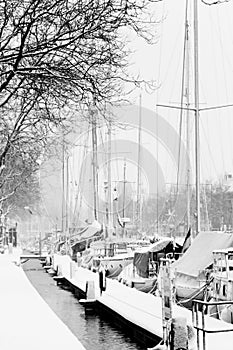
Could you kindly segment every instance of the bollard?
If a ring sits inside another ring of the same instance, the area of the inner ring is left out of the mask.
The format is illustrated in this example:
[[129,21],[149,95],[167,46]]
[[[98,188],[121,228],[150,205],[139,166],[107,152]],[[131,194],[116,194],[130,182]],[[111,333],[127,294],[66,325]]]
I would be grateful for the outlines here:
[[94,281],[87,281],[86,284],[86,297],[87,301],[89,299],[95,299],[95,286]]
[[99,281],[100,295],[102,295],[102,292],[106,290],[106,273],[104,268],[102,266],[99,271]]
[[70,279],[74,278],[75,274],[75,264],[72,260],[70,263]]
[[70,265],[70,279],[74,278],[73,277],[73,265],[71,260]]
[[171,325],[170,344],[170,349],[173,350],[177,350],[181,349],[184,350],[188,350],[188,333],[187,322],[186,318],[182,317],[178,317],[176,318],[172,318]]

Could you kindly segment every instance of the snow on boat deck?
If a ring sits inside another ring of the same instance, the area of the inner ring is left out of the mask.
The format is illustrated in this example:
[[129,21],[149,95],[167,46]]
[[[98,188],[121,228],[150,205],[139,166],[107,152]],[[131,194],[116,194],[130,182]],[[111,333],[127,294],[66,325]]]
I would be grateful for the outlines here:
[[0,293],[1,297],[0,318],[0,346],[1,350],[12,350],[16,349],[25,350],[30,350],[53,349],[60,350],[69,349],[86,350],[83,346],[68,328],[56,315],[50,308],[30,283],[21,267],[16,265],[11,261],[19,262],[19,256],[7,254],[0,254],[0,270],[1,288]]
[[[85,292],[86,285],[86,281],[95,281],[95,294],[97,301],[101,303],[117,313],[127,320],[156,335],[157,337],[162,338],[162,311],[161,298],[153,295],[141,292],[133,288],[130,288],[122,284],[115,280],[107,279],[106,291],[100,296],[98,285],[99,285],[99,278],[98,274],[94,273],[89,270],[79,267],[73,262],[66,257],[62,258],[57,256],[57,262],[61,271],[63,276],[72,284]],[[221,349],[226,350],[233,350],[233,325],[213,318],[205,315],[206,330],[222,330],[227,329],[232,331],[230,332],[216,333],[206,333],[206,350],[217,350]],[[174,317],[185,317],[190,325],[192,323],[192,312],[185,308],[177,305],[174,308]],[[200,341],[200,350],[202,349],[202,335]],[[192,349],[195,349],[194,344],[193,345]]]

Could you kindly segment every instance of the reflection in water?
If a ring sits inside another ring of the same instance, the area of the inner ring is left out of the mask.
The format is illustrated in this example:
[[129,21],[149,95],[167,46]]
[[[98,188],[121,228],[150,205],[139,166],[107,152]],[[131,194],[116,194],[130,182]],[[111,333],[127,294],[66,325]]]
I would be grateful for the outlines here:
[[70,329],[78,338],[83,345],[88,350],[128,350],[135,349],[142,350],[146,349],[135,343],[120,330],[98,315],[86,315],[83,308],[71,292],[63,289],[57,286],[55,281],[46,273],[44,271],[39,261],[35,260],[30,260],[23,264],[23,268],[28,278],[43,298],[49,305],[52,309],[59,317]]

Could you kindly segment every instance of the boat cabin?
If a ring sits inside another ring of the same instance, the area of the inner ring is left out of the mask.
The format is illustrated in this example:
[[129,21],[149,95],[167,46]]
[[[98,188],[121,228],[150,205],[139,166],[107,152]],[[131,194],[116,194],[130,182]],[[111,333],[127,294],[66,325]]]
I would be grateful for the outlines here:
[[213,251],[213,297],[217,300],[233,300],[233,248],[228,248],[226,249],[222,249]]

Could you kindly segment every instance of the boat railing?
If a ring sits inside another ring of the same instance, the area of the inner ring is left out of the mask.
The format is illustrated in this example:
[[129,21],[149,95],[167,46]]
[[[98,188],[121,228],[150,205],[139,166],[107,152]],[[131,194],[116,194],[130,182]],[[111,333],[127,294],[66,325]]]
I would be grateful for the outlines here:
[[212,306],[216,306],[233,305],[233,301],[210,301],[210,302],[198,300],[194,299],[192,305],[192,317],[193,325],[197,332],[197,350],[201,349],[200,348],[200,334],[202,331],[202,350],[206,350],[206,334],[209,333],[216,333],[229,332],[233,331],[233,326],[229,328],[229,324],[225,323],[228,327],[216,329],[211,329],[207,328],[206,323],[206,317],[205,317],[208,313],[208,307]]

